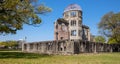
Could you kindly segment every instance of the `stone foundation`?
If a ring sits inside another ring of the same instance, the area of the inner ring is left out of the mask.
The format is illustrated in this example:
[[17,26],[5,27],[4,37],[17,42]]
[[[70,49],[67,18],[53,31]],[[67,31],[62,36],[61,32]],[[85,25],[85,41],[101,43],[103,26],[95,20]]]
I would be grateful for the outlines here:
[[76,40],[60,40],[58,41],[51,41],[37,42],[27,43],[23,43],[22,47],[22,51],[24,52],[33,53],[48,54],[66,54],[64,55],[68,54],[72,54],[87,53],[92,53],[107,52],[120,52],[120,44],[112,44],[98,43],[88,41]]

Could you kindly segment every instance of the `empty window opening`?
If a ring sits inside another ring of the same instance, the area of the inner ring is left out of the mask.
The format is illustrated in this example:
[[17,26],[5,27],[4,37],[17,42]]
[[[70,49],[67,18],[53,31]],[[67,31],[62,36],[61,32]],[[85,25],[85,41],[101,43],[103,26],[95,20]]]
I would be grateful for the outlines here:
[[74,11],[70,13],[71,17],[76,17],[76,11],[75,13]]
[[63,40],[63,37],[61,37],[61,40]]
[[71,32],[71,36],[76,36],[76,30],[72,30]]
[[76,26],[76,20],[71,20],[71,26]]

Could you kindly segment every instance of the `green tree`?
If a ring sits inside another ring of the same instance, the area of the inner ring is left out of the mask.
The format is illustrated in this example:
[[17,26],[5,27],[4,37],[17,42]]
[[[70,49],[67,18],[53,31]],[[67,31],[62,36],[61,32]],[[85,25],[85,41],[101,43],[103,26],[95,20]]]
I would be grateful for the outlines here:
[[9,47],[14,48],[18,46],[18,42],[16,41],[3,41],[5,42],[0,42],[0,45],[3,45],[8,48]]
[[18,46],[18,45],[17,41],[6,41],[8,47],[14,47]]
[[106,41],[105,37],[101,36],[96,36],[95,38],[95,42],[105,43]]
[[0,42],[0,45],[2,45],[6,46],[7,44],[4,42]]
[[100,32],[102,33],[109,38],[115,39],[114,40],[118,43],[120,43],[120,12],[118,13],[108,12],[110,13],[105,14],[102,18],[99,24],[98,24]]
[[113,44],[117,43],[115,39],[113,38],[109,38],[107,43],[112,44]]
[[36,4],[37,2],[37,0],[0,0],[0,34],[7,34],[12,33],[10,34],[15,34],[17,30],[19,30],[23,29],[23,24],[33,25],[31,26],[39,25],[41,22],[41,20],[39,16],[37,15],[42,14],[52,11],[51,10],[51,9],[42,4],[38,5]]

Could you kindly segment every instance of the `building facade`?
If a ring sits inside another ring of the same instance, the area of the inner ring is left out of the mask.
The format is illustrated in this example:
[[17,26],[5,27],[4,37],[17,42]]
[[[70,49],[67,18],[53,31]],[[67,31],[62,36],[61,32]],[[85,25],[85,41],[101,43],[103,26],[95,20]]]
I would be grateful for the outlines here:
[[25,52],[32,53],[53,54],[71,54],[88,53],[105,52],[120,52],[120,44],[113,44],[99,43],[93,42],[93,36],[91,36],[89,27],[85,25],[82,24],[82,10],[80,6],[76,4],[72,4],[70,5],[66,8],[65,9],[63,14],[63,18],[61,18],[57,19],[55,23],[54,24],[55,27],[53,28],[55,29],[54,32],[54,39],[56,40],[50,41],[43,41],[39,42],[23,43],[22,46],[22,51]]
[[54,30],[55,28],[54,33],[54,39],[57,40],[66,40],[64,39],[74,40],[78,39],[82,40],[86,40],[90,41],[90,31],[88,26],[82,24],[82,10],[80,6],[76,4],[70,4],[69,6],[65,8],[63,15],[63,18],[61,18],[57,19],[57,20],[54,24],[55,27]]

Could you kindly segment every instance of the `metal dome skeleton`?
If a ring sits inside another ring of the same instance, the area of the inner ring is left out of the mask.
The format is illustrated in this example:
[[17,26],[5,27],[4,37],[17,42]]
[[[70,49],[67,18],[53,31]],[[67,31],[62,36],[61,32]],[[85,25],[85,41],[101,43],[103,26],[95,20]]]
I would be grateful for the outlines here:
[[69,6],[65,8],[64,12],[65,12],[73,10],[77,10],[82,11],[81,7],[79,5],[75,4],[70,4]]

